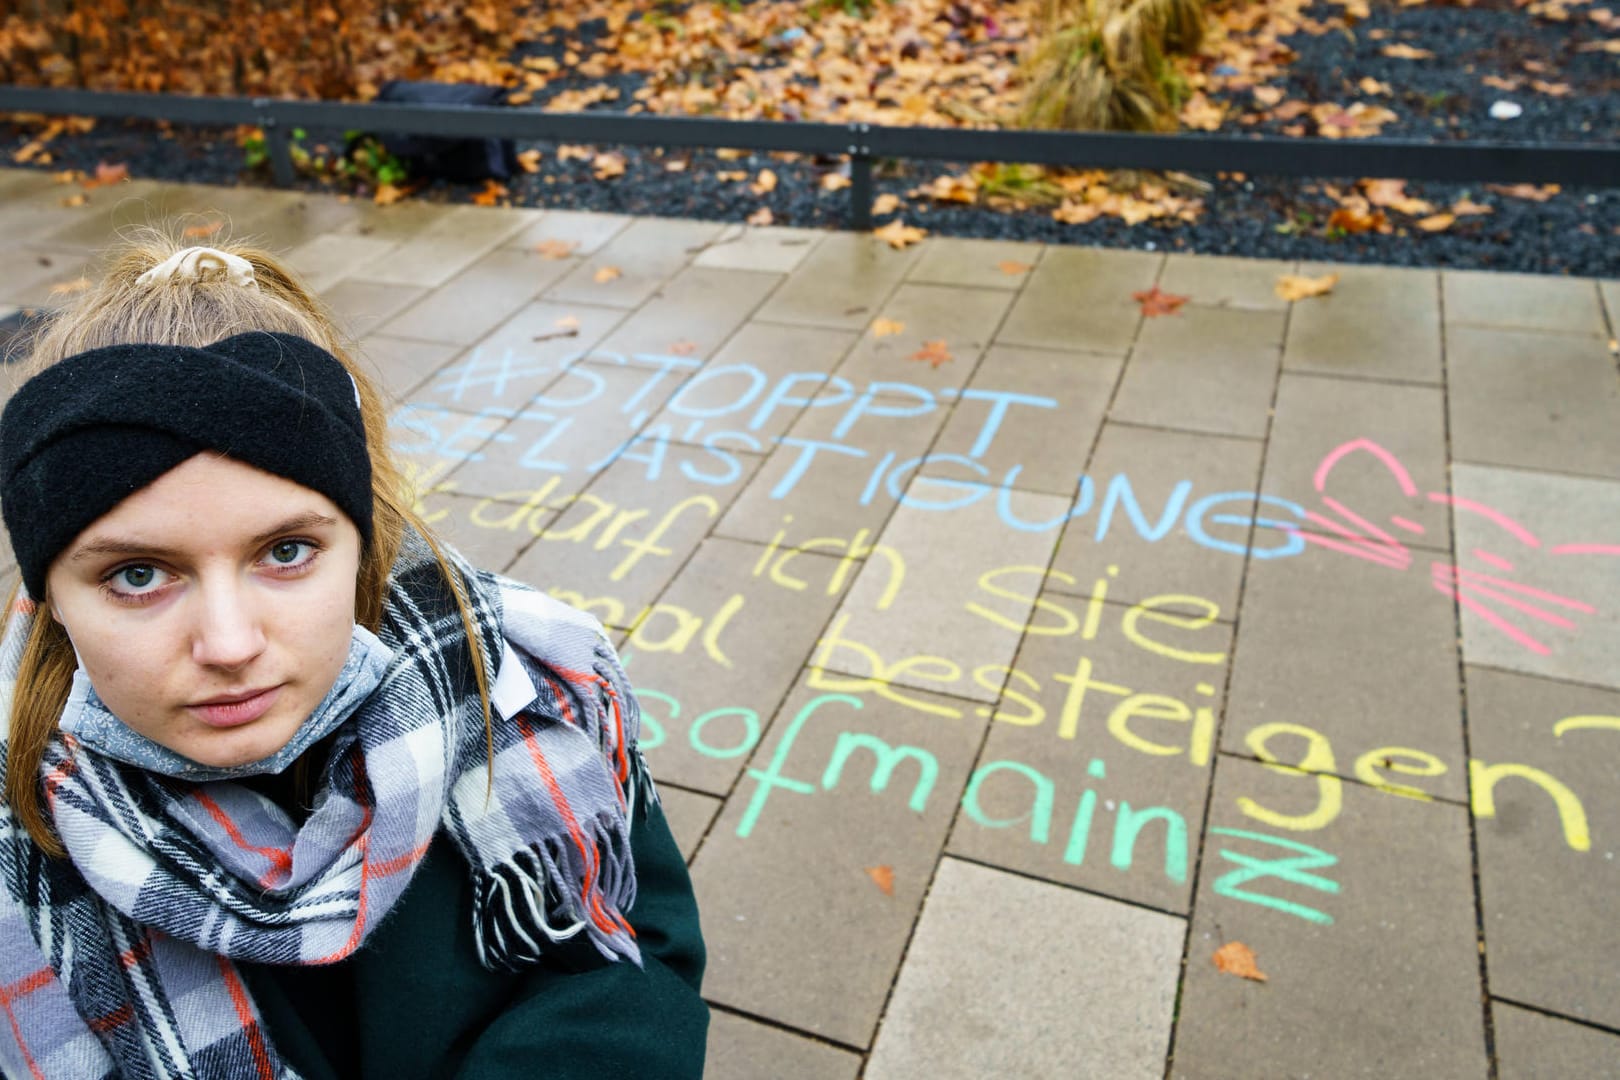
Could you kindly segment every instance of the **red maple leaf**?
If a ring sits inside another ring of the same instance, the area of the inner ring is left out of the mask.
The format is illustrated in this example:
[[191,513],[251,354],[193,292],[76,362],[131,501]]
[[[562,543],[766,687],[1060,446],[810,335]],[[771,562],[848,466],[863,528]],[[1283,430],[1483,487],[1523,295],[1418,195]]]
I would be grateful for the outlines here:
[[919,361],[926,361],[936,370],[940,365],[953,359],[947,347],[946,341],[942,339],[925,341],[922,348],[910,355],[909,359]]
[[1155,285],[1151,290],[1132,293],[1132,298],[1140,304],[1142,316],[1153,317],[1174,313],[1188,300],[1187,296],[1164,293]]

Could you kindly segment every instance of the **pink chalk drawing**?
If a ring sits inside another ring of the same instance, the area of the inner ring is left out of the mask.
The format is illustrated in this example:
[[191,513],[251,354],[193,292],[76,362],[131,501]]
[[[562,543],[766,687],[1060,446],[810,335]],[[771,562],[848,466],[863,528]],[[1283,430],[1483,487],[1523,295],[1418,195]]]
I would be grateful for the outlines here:
[[[1571,631],[1577,628],[1570,615],[1593,615],[1597,609],[1583,600],[1542,589],[1502,576],[1516,572],[1516,559],[1480,545],[1469,552],[1470,560],[1487,569],[1476,569],[1437,560],[1430,563],[1431,586],[1483,620],[1489,626],[1531,653],[1548,656],[1552,649],[1532,633],[1535,622]],[[1399,534],[1424,536],[1423,525],[1396,514],[1388,515],[1386,529],[1327,493],[1330,477],[1341,462],[1355,454],[1369,456],[1407,500],[1419,497],[1419,487],[1396,455],[1369,438],[1359,438],[1340,445],[1324,456],[1313,475],[1313,485],[1326,512],[1305,511],[1306,526],[1286,522],[1282,527],[1306,543],[1359,558],[1399,572],[1411,568],[1415,556]],[[1582,542],[1547,545],[1531,528],[1495,507],[1439,491],[1421,493],[1429,502],[1449,506],[1454,514],[1472,514],[1493,526],[1499,535],[1497,543],[1516,545],[1512,550],[1522,561],[1525,548],[1554,558],[1577,556],[1620,556],[1620,545]],[[1322,532],[1305,531],[1313,525]]]

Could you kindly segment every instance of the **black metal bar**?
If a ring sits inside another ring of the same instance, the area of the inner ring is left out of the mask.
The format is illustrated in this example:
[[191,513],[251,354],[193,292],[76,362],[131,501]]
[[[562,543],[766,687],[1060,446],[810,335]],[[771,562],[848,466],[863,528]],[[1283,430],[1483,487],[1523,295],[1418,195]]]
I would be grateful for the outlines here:
[[266,149],[271,162],[273,179],[276,186],[284,188],[293,186],[296,180],[296,175],[291,152],[291,133],[289,128],[272,117],[266,117],[260,122],[266,143]]
[[850,205],[849,216],[849,227],[855,231],[866,232],[872,230],[873,184],[873,160],[869,155],[857,153],[850,155],[851,183],[849,190]]
[[141,117],[197,124],[256,123],[271,115],[280,125],[403,133],[694,147],[722,147],[853,155],[852,143],[870,157],[971,161],[1005,161],[1097,167],[1334,177],[1390,176],[1418,180],[1529,182],[1620,188],[1620,145],[1523,144],[1405,140],[1049,132],[878,127],[594,113],[560,114],[532,110],[113,93],[0,86],[0,110],[116,117]]

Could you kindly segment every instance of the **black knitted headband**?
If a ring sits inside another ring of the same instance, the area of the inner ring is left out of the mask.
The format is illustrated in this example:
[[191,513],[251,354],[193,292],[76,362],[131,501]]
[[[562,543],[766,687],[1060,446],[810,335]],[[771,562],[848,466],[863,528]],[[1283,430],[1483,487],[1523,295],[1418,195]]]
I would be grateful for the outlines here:
[[293,481],[328,497],[351,519],[368,545],[372,530],[371,468],[354,383],[340,362],[320,346],[290,334],[251,331],[200,348],[147,344],[116,345],[75,355],[47,368],[22,386],[0,414],[0,505],[28,594],[42,597],[49,564],[87,527],[131,495],[199,452],[212,451]]

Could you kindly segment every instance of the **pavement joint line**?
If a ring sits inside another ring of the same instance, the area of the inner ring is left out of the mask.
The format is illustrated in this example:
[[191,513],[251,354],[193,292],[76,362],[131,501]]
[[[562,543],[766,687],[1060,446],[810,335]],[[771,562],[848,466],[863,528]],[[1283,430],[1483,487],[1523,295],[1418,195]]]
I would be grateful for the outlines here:
[[[1281,762],[1269,762],[1251,754],[1221,749],[1216,754],[1235,760],[1245,761],[1303,776],[1335,778],[1362,788],[1395,798],[1410,798],[1377,785],[1368,783],[1355,776],[1336,770],[1307,769]],[[1441,803],[1459,808],[1471,813],[1470,804],[1466,800],[1439,794],[1424,792],[1426,799],[1412,801]]]
[[[1222,755],[1219,749],[1223,744],[1241,631],[1243,604],[1246,597],[1249,573],[1254,561],[1254,544],[1258,528],[1257,515],[1251,515],[1238,581],[1230,639],[1231,659],[1226,662],[1212,744],[1218,750],[1211,758],[1195,849],[1190,852],[1191,872],[1188,883],[1188,907],[1169,1034],[1163,1080],[1172,1080],[1189,965],[1193,946],[1193,936],[1214,797]],[[1263,485],[1284,371],[1285,348],[1279,350],[1254,482],[1257,493]],[[1288,342],[1296,302],[1290,302],[1283,311],[1282,342]]]
[[1100,890],[1064,881],[1042,877],[1037,874],[986,861],[981,858],[945,851],[945,857],[1027,880],[1121,904],[1137,909],[1190,922],[1189,914],[1108,893]]
[[858,1045],[839,1041],[828,1036],[795,1027],[783,1021],[751,1012],[730,1004],[705,1000],[712,1009],[836,1049],[853,1053],[864,1058],[870,1049]]
[[[1488,1080],[1498,1080],[1499,1074],[1487,952],[1488,947],[1480,872],[1478,823],[1473,811],[1473,769],[1469,768],[1464,777],[1468,809],[1466,814],[1475,923],[1482,1031]],[[1450,400],[1450,339],[1446,314],[1446,296],[1443,277],[1436,275],[1435,288],[1442,332],[1440,341],[1442,416],[1445,461],[1454,463]],[[1474,761],[1470,728],[1467,671],[1462,625],[1460,596],[1453,593],[1451,606],[1455,639],[1457,643],[1456,674],[1460,730],[1465,760]],[[1458,565],[1455,504],[1448,499],[1445,512],[1448,520],[1452,564]],[[1446,496],[1454,496],[1453,471],[1448,465],[1444,477]]]
[[1464,459],[1460,460],[1452,459],[1448,468],[1448,476],[1451,468],[1457,465],[1467,465],[1477,467],[1512,471],[1531,475],[1609,483],[1620,485],[1620,467],[1612,474],[1581,473],[1515,464]]
[[1327,371],[1313,368],[1290,368],[1284,360],[1284,370],[1286,374],[1305,378],[1389,385],[1397,387],[1417,388],[1433,390],[1439,389],[1441,384],[1438,380],[1403,379],[1385,375]]
[[1565,330],[1544,326],[1529,326],[1513,324],[1500,324],[1461,320],[1443,323],[1443,329],[1447,331],[1451,329],[1480,330],[1519,335],[1544,336],[1560,339],[1589,340],[1602,341],[1601,332]]
[[1566,1022],[1601,1033],[1620,1036],[1620,1027],[1613,1027],[1597,1022],[1559,1012],[1527,1002],[1500,995],[1493,995],[1491,1000],[1506,1004],[1550,1018]]
[[1520,678],[1614,694],[1620,692],[1620,685],[1600,684],[1572,678],[1533,672],[1476,661],[1465,660],[1464,667],[1505,674]]
[[1104,424],[1143,430],[1163,432],[1171,434],[1190,434],[1205,438],[1214,438],[1225,439],[1247,443],[1263,443],[1267,440],[1262,436],[1251,436],[1228,432],[1214,433],[1124,419],[1105,419]]

